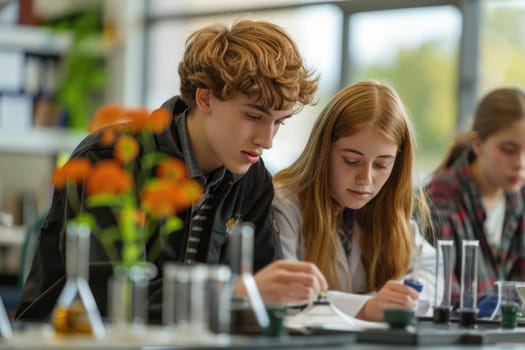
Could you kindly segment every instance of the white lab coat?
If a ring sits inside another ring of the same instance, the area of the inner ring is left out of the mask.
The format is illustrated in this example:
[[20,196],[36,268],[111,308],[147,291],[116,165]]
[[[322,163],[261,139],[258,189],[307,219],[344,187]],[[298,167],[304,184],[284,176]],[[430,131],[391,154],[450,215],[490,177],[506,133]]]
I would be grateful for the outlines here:
[[[364,294],[356,294],[366,289],[366,274],[362,262],[359,241],[362,231],[355,225],[353,231],[350,257],[347,259],[342,248],[338,258],[340,284],[349,288],[342,291],[328,291],[328,297],[339,309],[351,316],[355,316],[363,306],[366,301],[374,295],[374,293]],[[302,221],[302,214],[295,196],[284,196],[281,189],[277,188],[273,204],[273,210],[279,233],[284,260],[301,261],[304,257],[304,241],[301,233]],[[431,315],[430,305],[434,304],[436,280],[436,251],[421,235],[415,222],[411,221],[410,226],[413,236],[414,245],[411,268],[408,275],[424,284],[419,300],[416,314],[420,316]],[[437,300],[441,300],[442,291],[440,291]],[[413,271],[415,265],[417,269]]]

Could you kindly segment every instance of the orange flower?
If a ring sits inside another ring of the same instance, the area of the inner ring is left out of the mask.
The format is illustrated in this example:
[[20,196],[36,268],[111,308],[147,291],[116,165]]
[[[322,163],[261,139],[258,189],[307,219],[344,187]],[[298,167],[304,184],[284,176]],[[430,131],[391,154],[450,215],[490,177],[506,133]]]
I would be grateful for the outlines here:
[[176,196],[176,194],[172,193],[173,189],[173,182],[166,180],[160,180],[147,184],[141,195],[141,204],[146,212],[157,218],[164,218],[177,213],[177,208],[173,200]]
[[133,209],[129,210],[122,210],[119,217],[122,223],[123,222],[130,221],[136,224],[137,226],[142,227],[144,226],[146,221],[146,217],[144,212],[138,209]]
[[116,132],[114,128],[107,128],[105,129],[104,129],[102,134],[101,139],[102,144],[107,145],[109,145],[113,143],[116,137]]
[[99,108],[90,123],[89,128],[90,132],[96,131],[102,128],[106,127],[102,139],[103,144],[109,144],[114,141],[115,134],[115,130],[133,132],[149,131],[155,133],[160,133],[168,127],[171,121],[171,116],[168,110],[164,108],[155,109],[150,115],[147,109],[141,108],[127,109],[117,105],[106,105]]
[[114,148],[115,157],[123,163],[125,164],[136,158],[138,154],[139,150],[139,145],[137,141],[134,137],[126,135],[121,135],[117,141]]
[[126,110],[125,114],[127,119],[131,122],[138,120],[142,120],[146,119],[149,115],[149,113],[148,109],[144,108],[131,108]]
[[163,160],[158,166],[156,172],[158,177],[170,179],[176,181],[187,177],[187,170],[185,165],[180,159],[171,157]]
[[133,180],[130,174],[117,162],[113,160],[102,160],[95,165],[91,174],[87,179],[86,191],[88,195],[107,194],[119,195],[128,191],[133,187]]
[[116,105],[106,105],[99,108],[92,119],[89,125],[89,131],[91,132],[96,131],[104,127],[110,126],[119,127],[128,131],[142,131],[147,127],[149,113],[147,109],[143,108],[126,108]]
[[[160,108],[150,113],[144,108],[131,109],[116,105],[106,105],[98,109],[89,126],[90,132],[100,133],[100,142],[109,150],[113,149],[113,159],[100,160],[92,166],[89,160],[83,158],[71,160],[61,169],[57,169],[53,175],[53,182],[56,187],[62,187],[69,181],[86,181],[86,201],[80,201],[75,190],[67,194],[70,207],[76,209],[79,218],[88,221],[97,235],[101,235],[101,242],[115,239],[122,242],[122,249],[117,251],[112,248],[107,250],[113,261],[122,260],[124,264],[131,265],[142,259],[144,245],[142,240],[154,233],[156,229],[175,231],[179,225],[183,225],[182,220],[176,217],[177,213],[187,208],[199,199],[203,192],[201,185],[197,182],[188,178],[186,166],[180,159],[166,157],[156,149],[153,134],[162,132],[169,127],[172,119],[170,111]],[[112,208],[117,218],[116,227],[98,227],[91,212],[82,210],[82,204],[89,208]],[[139,181],[135,184],[134,174],[129,164],[137,159],[141,162]],[[156,222],[156,219],[168,219],[164,222]],[[102,237],[107,233],[110,237]]]
[[67,182],[71,181],[75,183],[79,183],[89,176],[92,166],[91,162],[85,158],[75,158],[77,159],[72,159],[67,162],[60,168],[55,169],[52,178],[53,183],[56,188],[60,188],[64,187]]
[[168,110],[164,108],[155,109],[151,114],[149,118],[150,119],[148,125],[149,129],[154,133],[158,134],[165,130],[169,125],[171,121],[171,116]]
[[134,220],[140,227],[144,226],[146,221],[146,216],[144,212],[138,209],[135,210]]
[[149,114],[147,110],[129,110],[128,113],[129,117],[129,121],[126,125],[126,129],[133,132],[137,132],[146,131],[149,117],[148,119]]
[[183,179],[177,183],[181,189],[178,198],[178,204],[179,208],[183,208],[188,207],[198,201],[202,194],[203,194],[203,190],[201,185],[198,181],[191,179]]
[[165,109],[161,108],[156,110],[154,110],[149,116],[146,112],[138,110],[133,111],[129,110],[129,123],[126,124],[126,127],[129,131],[138,132],[144,131],[156,133],[160,133],[167,128],[171,120],[170,113]]
[[145,211],[157,218],[164,218],[172,215],[176,215],[178,211],[183,209],[189,206],[199,198],[202,193],[202,189],[199,183],[193,180],[174,181],[170,179],[160,179],[148,184],[145,188],[141,196],[141,202]]
[[106,105],[99,108],[90,122],[88,129],[91,132],[95,131],[101,128],[106,126],[124,122],[129,119],[126,118],[126,109],[118,105]]

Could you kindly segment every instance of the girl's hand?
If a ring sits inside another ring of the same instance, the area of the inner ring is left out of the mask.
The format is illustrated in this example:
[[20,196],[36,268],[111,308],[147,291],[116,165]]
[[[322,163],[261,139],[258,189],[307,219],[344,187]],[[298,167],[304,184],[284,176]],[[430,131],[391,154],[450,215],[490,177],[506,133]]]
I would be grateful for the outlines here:
[[357,315],[358,318],[371,321],[383,321],[383,310],[387,308],[415,308],[419,297],[419,294],[411,287],[395,280],[389,280],[379,291],[378,293],[367,301]]

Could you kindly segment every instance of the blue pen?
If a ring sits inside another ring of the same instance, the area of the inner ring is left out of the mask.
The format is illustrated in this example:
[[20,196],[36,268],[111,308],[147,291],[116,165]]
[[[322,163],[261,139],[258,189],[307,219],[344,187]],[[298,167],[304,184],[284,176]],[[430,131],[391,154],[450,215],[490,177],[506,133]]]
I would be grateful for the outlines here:
[[403,281],[404,284],[409,286],[415,290],[419,293],[421,292],[423,288],[423,284],[420,282],[414,279],[410,278],[405,278]]
[[422,246],[420,246],[415,248],[416,251],[414,252],[412,264],[412,270],[410,274],[403,281],[404,284],[409,286],[415,290],[419,293],[421,292],[423,288],[423,284],[415,278],[418,276],[418,272],[420,267],[420,260],[422,257]]

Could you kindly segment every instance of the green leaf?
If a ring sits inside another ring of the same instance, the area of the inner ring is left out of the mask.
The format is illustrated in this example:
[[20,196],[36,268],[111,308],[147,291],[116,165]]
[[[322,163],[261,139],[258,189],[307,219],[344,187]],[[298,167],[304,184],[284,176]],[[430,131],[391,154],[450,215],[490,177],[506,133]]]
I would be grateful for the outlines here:
[[91,214],[83,212],[71,220],[74,222],[79,224],[82,223],[87,224],[92,230],[96,225],[96,223],[94,218]]
[[105,194],[98,194],[100,195],[96,195],[88,197],[86,201],[87,206],[92,208],[93,207],[108,206],[120,208],[122,205],[120,196]]
[[124,263],[133,262],[133,263],[139,260],[141,250],[137,245],[133,244],[125,244],[123,248],[123,257]]
[[158,152],[151,152],[153,153],[148,153],[143,156],[142,161],[144,167],[148,169],[152,168],[158,164],[164,159],[166,158],[166,155]]
[[163,233],[167,235],[173,233],[171,232],[177,231],[183,228],[184,224],[182,220],[178,217],[171,217],[166,220],[164,227]]

